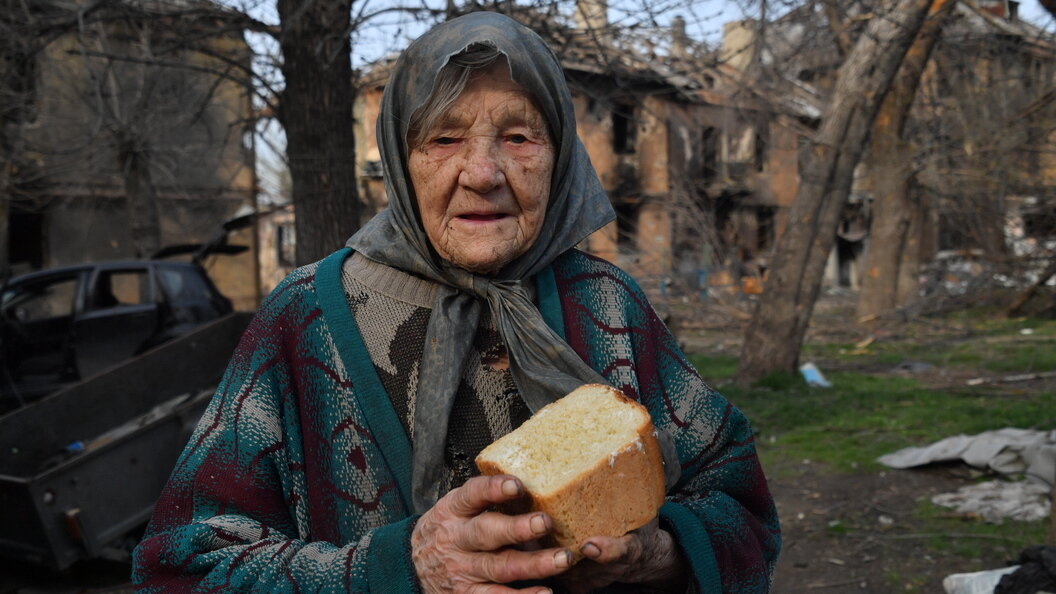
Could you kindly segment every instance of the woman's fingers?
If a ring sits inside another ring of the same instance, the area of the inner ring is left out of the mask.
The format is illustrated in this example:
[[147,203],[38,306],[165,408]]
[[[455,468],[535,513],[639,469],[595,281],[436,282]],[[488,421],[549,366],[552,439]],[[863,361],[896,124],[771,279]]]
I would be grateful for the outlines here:
[[498,583],[506,583],[524,580],[547,578],[558,574],[569,568],[572,563],[572,553],[566,549],[546,549],[529,552],[512,549],[506,549],[489,554],[479,554],[474,556],[472,573],[481,577],[486,581]]
[[599,563],[607,564],[619,561],[625,563],[636,563],[643,557],[647,544],[653,543],[656,538],[660,526],[656,518],[639,528],[619,538],[605,537],[592,537],[584,545],[580,551],[584,556]]
[[512,582],[543,579],[560,573],[571,567],[572,555],[568,549],[540,549],[529,551],[515,548],[535,541],[549,533],[553,529],[552,520],[545,514],[536,512],[512,516],[489,510],[492,506],[524,497],[524,486],[513,476],[475,477],[448,493],[419,519],[411,535],[411,555],[423,590],[427,593],[465,591],[493,594],[512,592],[538,593],[548,591],[537,587],[518,590],[500,585]]
[[463,543],[468,550],[487,551],[494,550],[512,545],[518,545],[539,539],[552,531],[552,520],[545,514],[537,512],[513,516],[492,512],[486,512],[475,517],[464,525]]
[[469,518],[477,515],[492,506],[522,497],[524,493],[523,487],[517,478],[507,475],[485,476],[470,478],[463,486],[448,493],[441,501],[447,504],[450,512],[456,515]]
[[607,564],[624,560],[629,550],[633,546],[630,541],[632,537],[625,536],[621,538],[594,537],[584,544],[580,551],[586,558],[601,564]]
[[637,583],[646,584],[653,588],[683,590],[688,582],[686,566],[670,533],[659,529],[659,524],[655,521],[620,538],[598,536],[589,538],[580,551],[588,559],[577,565],[560,578],[570,591],[577,594],[615,582]]

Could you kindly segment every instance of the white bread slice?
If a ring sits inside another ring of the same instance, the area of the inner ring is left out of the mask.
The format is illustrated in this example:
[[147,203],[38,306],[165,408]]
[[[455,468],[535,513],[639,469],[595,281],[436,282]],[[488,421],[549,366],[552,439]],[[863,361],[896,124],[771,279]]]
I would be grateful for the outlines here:
[[518,477],[526,487],[528,505],[509,512],[543,511],[553,518],[554,530],[546,545],[569,547],[578,561],[580,547],[592,536],[621,536],[647,523],[655,517],[664,499],[664,467],[657,438],[648,410],[616,389],[601,384],[587,384],[541,409],[517,429],[489,445],[476,458],[476,465],[484,475],[508,474]]

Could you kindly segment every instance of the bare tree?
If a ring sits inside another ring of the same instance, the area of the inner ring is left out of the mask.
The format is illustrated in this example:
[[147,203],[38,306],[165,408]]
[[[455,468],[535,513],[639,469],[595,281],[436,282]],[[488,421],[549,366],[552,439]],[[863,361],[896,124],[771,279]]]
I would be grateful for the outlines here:
[[913,154],[905,137],[906,123],[924,71],[943,26],[957,0],[933,0],[927,20],[904,58],[890,90],[885,97],[873,126],[868,158],[866,162],[869,173],[874,182],[869,246],[865,256],[865,263],[857,309],[859,320],[874,317],[905,303],[913,296],[918,284],[917,278],[920,259],[920,236],[925,217],[918,197],[911,192],[910,181],[913,171]]
[[[77,29],[50,46],[41,67],[41,81],[54,95],[40,98],[41,117],[47,124],[34,136],[31,148],[44,155],[50,183],[98,195],[109,185],[120,187],[125,199],[133,254],[147,258],[162,246],[159,195],[205,193],[210,188],[225,188],[241,168],[231,169],[232,162],[244,167],[242,139],[249,104],[243,80],[234,80],[235,64],[249,62],[245,47],[225,40],[212,19],[196,19],[114,1],[98,19],[79,23]],[[188,36],[207,36],[212,55],[224,55],[222,61],[185,45]]]
[[969,265],[977,271],[969,277],[961,272],[957,283],[941,282],[949,265],[938,262],[926,268],[928,283],[921,287],[929,297],[917,304],[929,310],[958,305],[957,293],[970,286],[978,295],[998,296],[1002,291],[978,292],[1005,284],[1031,284],[1053,255],[1046,238],[1052,237],[1051,224],[1045,222],[1053,207],[1050,192],[1052,155],[1050,142],[1056,111],[1053,71],[1056,61],[1050,37],[1030,25],[989,15],[969,5],[960,5],[945,27],[905,131],[914,158],[916,190],[923,203],[943,216],[929,215],[933,220],[924,242],[945,251],[942,256],[961,267]]
[[[65,245],[59,261],[106,254],[149,256],[162,245],[161,198],[213,202],[220,198],[245,201],[253,184],[246,180],[252,161],[243,142],[249,112],[248,89],[249,53],[241,37],[241,26],[231,26],[231,13],[209,4],[186,3],[178,5],[118,0],[97,0],[72,8],[63,2],[9,2],[1,24],[4,29],[4,75],[0,90],[0,107],[4,112],[0,140],[0,198],[6,211],[13,206],[20,212],[61,214],[73,224],[80,215],[80,238],[92,235],[110,247],[92,253],[87,245],[73,247],[75,237],[54,237],[49,245]],[[169,238],[185,242],[183,223],[199,228],[216,224],[207,208],[204,223],[170,216]],[[94,229],[92,212],[128,217],[110,233]],[[236,197],[227,191],[235,180],[248,192]],[[6,231],[9,215],[4,211],[1,222]],[[220,206],[230,215],[237,206]],[[8,237],[0,237],[6,249]]]
[[816,299],[819,293],[826,260],[834,244],[841,211],[851,188],[854,170],[867,143],[875,115],[906,53],[922,26],[931,4],[931,0],[890,0],[883,2],[841,67],[832,96],[819,129],[804,159],[802,181],[790,214],[788,227],[778,240],[767,285],[745,334],[737,381],[747,385],[775,371],[794,371]]
[[292,180],[293,199],[296,209],[297,264],[302,265],[320,259],[339,247],[358,226],[358,197],[355,182],[355,149],[352,114],[353,95],[349,37],[352,0],[278,0],[277,5],[282,27],[280,38],[285,82],[277,112],[287,136],[287,154]]

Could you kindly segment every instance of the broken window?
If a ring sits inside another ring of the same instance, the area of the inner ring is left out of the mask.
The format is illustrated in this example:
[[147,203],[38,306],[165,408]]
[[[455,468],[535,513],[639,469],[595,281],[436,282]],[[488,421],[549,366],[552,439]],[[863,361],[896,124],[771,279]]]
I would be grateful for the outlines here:
[[41,269],[44,262],[44,214],[32,212],[21,209],[16,205],[11,207],[9,223],[8,247],[9,261],[12,267],[31,269]]
[[95,283],[90,304],[91,309],[106,309],[114,307],[143,305],[153,302],[154,298],[147,270],[143,269],[127,270],[105,271],[99,273]]
[[764,124],[755,130],[753,146],[754,151],[753,159],[756,171],[762,172],[765,168],[768,140],[768,130]]
[[4,293],[2,299],[3,315],[11,319],[26,322],[66,317],[72,314],[76,289],[78,280],[76,276],[64,276],[62,277],[45,279],[41,281],[21,284],[17,288]]
[[703,128],[701,139],[702,161],[702,175],[704,183],[709,183],[713,181],[718,177],[719,171],[719,145],[720,135],[718,130],[714,127],[710,127]]
[[757,234],[757,253],[764,254],[770,251],[774,245],[776,232],[775,221],[775,213],[776,209],[772,207],[758,207],[756,212],[758,229]]
[[1056,237],[1056,213],[1049,209],[1038,208],[1039,209],[1022,213],[1024,233],[1027,237],[1040,238],[1051,238]]
[[382,161],[378,160],[368,160],[364,163],[363,176],[372,179],[381,179],[384,177]]
[[276,244],[277,252],[276,257],[280,266],[289,267],[294,266],[296,244],[294,222],[282,222],[277,224],[276,229]]
[[637,127],[634,118],[634,109],[633,105],[623,104],[615,104],[612,113],[613,145],[614,152],[618,154],[631,154],[635,152],[635,148],[637,137]]

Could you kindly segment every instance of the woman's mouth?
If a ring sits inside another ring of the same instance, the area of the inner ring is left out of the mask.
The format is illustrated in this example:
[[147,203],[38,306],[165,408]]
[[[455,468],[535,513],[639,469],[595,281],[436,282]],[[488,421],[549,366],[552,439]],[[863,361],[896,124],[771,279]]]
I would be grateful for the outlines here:
[[499,220],[508,216],[503,213],[470,213],[466,214],[460,215],[458,218],[472,222],[487,222]]

